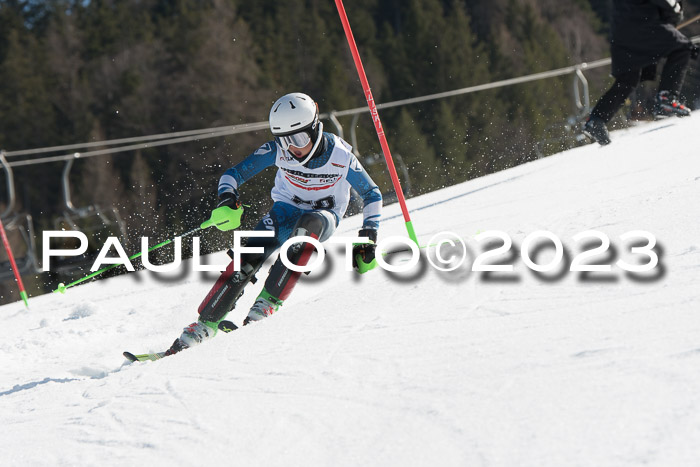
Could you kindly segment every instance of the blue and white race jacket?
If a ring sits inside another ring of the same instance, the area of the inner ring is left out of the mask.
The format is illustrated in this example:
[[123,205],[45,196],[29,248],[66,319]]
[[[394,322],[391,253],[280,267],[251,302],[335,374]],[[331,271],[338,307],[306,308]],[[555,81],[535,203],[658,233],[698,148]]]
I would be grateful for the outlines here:
[[364,213],[363,228],[378,229],[382,205],[382,197],[378,188],[351,150],[350,145],[338,136],[324,131],[325,151],[310,161],[304,166],[299,165],[292,156],[274,141],[267,142],[241,162],[223,174],[219,182],[218,193],[231,192],[266,168],[276,164],[278,168],[274,186],[271,192],[272,201],[289,203],[303,209],[328,209],[336,214],[338,222],[342,218],[348,206],[352,186],[364,200],[363,215]]

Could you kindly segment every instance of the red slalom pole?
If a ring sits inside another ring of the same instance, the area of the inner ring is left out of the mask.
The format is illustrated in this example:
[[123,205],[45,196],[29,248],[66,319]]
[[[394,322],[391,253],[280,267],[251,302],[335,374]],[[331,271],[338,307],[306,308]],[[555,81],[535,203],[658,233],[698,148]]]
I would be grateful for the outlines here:
[[378,112],[353,35],[342,1],[343,0],[335,0],[336,5],[354,61],[365,95],[380,144],[390,173],[391,179],[399,201],[406,225],[409,237],[418,245],[418,241],[412,224],[398,176],[395,167],[379,116]]
[[14,274],[19,287],[20,295],[26,307],[28,308],[28,301],[27,294],[24,288],[13,254],[3,225],[2,220],[0,220],[0,235],[8,256]]

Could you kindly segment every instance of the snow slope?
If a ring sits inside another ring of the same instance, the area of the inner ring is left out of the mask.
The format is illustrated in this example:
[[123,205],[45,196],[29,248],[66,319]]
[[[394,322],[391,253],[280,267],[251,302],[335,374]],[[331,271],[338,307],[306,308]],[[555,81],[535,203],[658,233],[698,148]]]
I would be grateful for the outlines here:
[[[470,271],[470,261],[456,271],[441,273],[429,266],[414,274],[391,275],[378,269],[360,278],[344,270],[339,259],[328,274],[313,274],[303,280],[278,315],[157,363],[125,364],[121,351],[163,350],[196,315],[196,308],[214,280],[185,272],[169,281],[144,271],[74,288],[64,296],[52,295],[31,298],[29,312],[19,303],[0,307],[5,329],[0,344],[0,465],[251,465],[632,466],[696,466],[700,455],[700,227],[697,216],[700,191],[700,114],[687,119],[655,122],[613,134],[614,143],[604,148],[589,145],[410,200],[413,222],[423,244],[439,231],[451,231],[471,240],[480,231],[501,230],[512,236],[516,254],[528,233],[548,229],[563,240],[571,257],[582,249],[571,237],[592,228],[609,235],[615,254],[596,256],[596,263],[635,258],[618,235],[634,230],[647,230],[658,238],[660,263],[649,275],[631,276],[618,269],[586,276],[563,269],[557,276],[536,277],[516,255],[514,273],[493,276]],[[397,205],[387,207],[381,237],[405,234]],[[261,279],[229,317],[240,324],[262,283]],[[341,224],[338,234],[353,234],[362,222],[352,217]],[[538,261],[545,264],[552,250],[545,250]],[[223,252],[209,259],[225,261]]]

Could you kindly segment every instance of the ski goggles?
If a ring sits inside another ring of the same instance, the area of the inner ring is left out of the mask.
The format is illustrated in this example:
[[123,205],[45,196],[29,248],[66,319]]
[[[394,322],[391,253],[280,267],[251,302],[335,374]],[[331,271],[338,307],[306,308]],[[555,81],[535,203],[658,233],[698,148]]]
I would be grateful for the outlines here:
[[278,144],[285,150],[288,150],[291,145],[297,148],[303,148],[311,142],[311,138],[308,132],[302,131],[303,132],[295,133],[290,135],[282,136],[276,136],[275,139]]

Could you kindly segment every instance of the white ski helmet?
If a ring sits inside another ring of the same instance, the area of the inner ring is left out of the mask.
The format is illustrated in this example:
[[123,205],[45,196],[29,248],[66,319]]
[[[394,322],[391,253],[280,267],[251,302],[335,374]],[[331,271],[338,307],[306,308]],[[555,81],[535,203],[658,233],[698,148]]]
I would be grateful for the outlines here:
[[313,147],[303,161],[298,161],[300,166],[306,164],[314,155],[322,139],[323,125],[318,116],[318,107],[311,97],[302,93],[290,93],[278,99],[273,105],[270,111],[269,120],[270,129],[276,141],[284,150],[288,150],[291,145],[299,148],[303,148],[313,141]]

